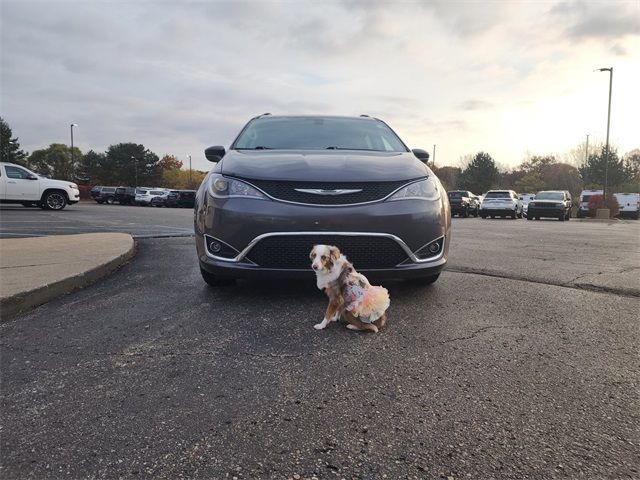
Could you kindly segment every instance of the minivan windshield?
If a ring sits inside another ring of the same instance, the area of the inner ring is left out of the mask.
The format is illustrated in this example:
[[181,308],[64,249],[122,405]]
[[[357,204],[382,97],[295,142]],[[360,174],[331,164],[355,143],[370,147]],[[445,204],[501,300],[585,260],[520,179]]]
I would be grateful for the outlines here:
[[394,132],[383,122],[366,118],[310,117],[260,117],[251,121],[238,137],[232,148],[239,150],[293,149],[300,150],[358,150],[392,152],[404,152],[408,150]]
[[535,198],[537,200],[557,200],[561,201],[564,200],[564,195],[562,192],[544,191],[542,192],[538,192],[538,193]]

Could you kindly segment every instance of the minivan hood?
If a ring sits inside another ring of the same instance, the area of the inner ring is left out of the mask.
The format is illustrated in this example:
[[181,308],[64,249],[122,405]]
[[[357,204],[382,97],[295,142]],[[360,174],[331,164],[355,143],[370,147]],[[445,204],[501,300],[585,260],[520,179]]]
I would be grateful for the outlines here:
[[396,181],[423,177],[429,175],[429,169],[410,152],[335,151],[283,150],[261,151],[249,150],[230,150],[221,161],[220,172],[225,175],[249,179],[293,181]]

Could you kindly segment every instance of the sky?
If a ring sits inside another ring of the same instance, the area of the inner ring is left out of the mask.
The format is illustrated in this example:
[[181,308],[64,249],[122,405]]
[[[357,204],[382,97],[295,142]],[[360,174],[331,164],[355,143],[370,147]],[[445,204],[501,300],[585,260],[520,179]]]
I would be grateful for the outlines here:
[[640,146],[640,0],[614,1],[358,1],[184,1],[120,0],[70,1],[0,0],[0,114],[9,124],[23,149],[30,152],[53,143],[70,143],[70,124],[74,122],[74,145],[83,150],[105,151],[109,145],[124,142],[141,143],[160,156],[169,153],[186,162],[191,154],[194,168],[209,170],[203,151],[208,145],[229,145],[249,118],[268,111],[273,114],[308,114],[371,115],[386,121],[411,148],[436,149],[436,164],[459,166],[463,157],[485,150],[503,167],[514,167],[531,155],[562,155],[581,144],[605,141],[610,73],[593,71],[602,67],[614,67],[610,141],[622,154]]

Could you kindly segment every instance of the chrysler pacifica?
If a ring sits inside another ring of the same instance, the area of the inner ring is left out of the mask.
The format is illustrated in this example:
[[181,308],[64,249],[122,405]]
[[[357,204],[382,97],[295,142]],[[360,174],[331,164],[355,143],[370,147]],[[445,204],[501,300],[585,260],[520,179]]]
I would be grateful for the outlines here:
[[305,116],[276,116],[265,114],[249,120],[226,152],[225,147],[210,147],[205,150],[206,158],[215,164],[197,191],[195,205],[195,229],[197,253],[203,279],[210,285],[220,285],[237,278],[273,277],[313,278],[307,255],[314,244],[334,244],[345,254],[357,270],[372,278],[417,279],[427,284],[435,281],[446,264],[449,246],[450,212],[447,195],[438,179],[425,163],[429,155],[423,150],[410,150],[385,122],[371,117]]

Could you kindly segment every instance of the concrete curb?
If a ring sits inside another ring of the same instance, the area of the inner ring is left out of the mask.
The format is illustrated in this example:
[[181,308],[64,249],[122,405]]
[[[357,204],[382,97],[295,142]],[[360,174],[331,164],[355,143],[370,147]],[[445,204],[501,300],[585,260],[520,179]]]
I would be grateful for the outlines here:
[[127,251],[105,263],[80,273],[46,285],[5,297],[0,298],[0,323],[5,323],[17,315],[62,296],[89,285],[107,276],[128,262],[135,256],[136,244],[132,237],[130,246]]

